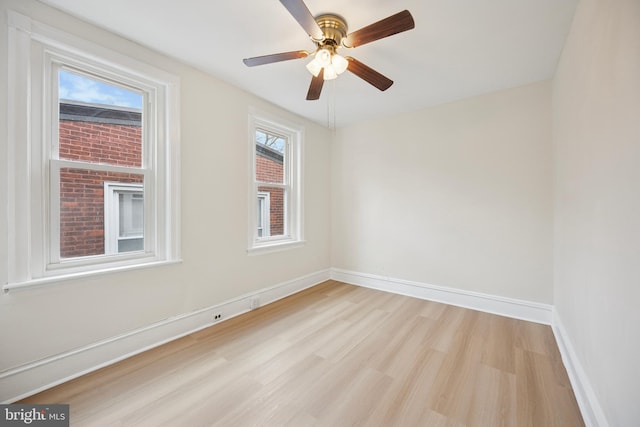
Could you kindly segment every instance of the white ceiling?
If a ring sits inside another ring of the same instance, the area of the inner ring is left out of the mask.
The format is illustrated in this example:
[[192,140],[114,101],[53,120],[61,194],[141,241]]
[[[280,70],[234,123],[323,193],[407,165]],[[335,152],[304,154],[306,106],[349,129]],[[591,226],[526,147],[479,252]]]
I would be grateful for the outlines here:
[[45,3],[189,64],[284,108],[324,125],[337,126],[418,109],[551,78],[555,70],[578,0],[305,0],[312,14],[337,13],[347,20],[350,32],[405,9],[411,12],[417,25],[415,29],[350,50],[349,54],[395,81],[394,85],[383,93],[349,72],[325,84],[320,101],[305,101],[311,77],[305,67],[308,58],[249,68],[242,63],[242,58],[295,50],[313,50],[314,46],[304,31],[278,0],[244,1],[222,0],[40,0]]

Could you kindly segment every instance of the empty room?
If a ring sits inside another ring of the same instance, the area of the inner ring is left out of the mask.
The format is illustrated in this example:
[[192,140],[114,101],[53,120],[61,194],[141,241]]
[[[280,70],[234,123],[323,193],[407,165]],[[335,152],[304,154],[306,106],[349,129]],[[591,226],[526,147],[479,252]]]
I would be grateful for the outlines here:
[[1,425],[146,426],[640,426],[640,14],[639,0],[430,0],[266,0],[253,2],[125,0],[0,0],[0,399]]

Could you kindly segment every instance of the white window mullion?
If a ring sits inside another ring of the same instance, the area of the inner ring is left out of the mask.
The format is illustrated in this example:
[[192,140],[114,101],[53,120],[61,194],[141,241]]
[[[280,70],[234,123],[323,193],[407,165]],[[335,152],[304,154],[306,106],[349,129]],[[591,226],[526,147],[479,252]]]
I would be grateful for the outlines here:
[[84,161],[73,160],[53,159],[58,164],[60,168],[75,169],[83,169],[97,171],[119,173],[128,174],[147,175],[149,171],[143,168],[130,167],[88,162]]

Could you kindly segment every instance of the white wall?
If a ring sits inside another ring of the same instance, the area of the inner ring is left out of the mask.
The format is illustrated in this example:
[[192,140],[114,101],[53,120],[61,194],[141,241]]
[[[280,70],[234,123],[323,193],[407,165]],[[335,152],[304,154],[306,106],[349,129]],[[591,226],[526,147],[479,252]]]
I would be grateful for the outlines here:
[[385,119],[354,125],[338,131],[333,147],[332,180],[332,265],[342,269],[543,303],[552,303],[552,272],[551,251],[552,239],[550,82],[542,82]]
[[559,319],[582,367],[606,418],[610,426],[631,426],[640,424],[640,109],[640,2],[636,0],[581,0],[553,84],[553,130],[555,177],[555,236],[554,301]]
[[[134,330],[168,318],[209,306],[330,267],[330,248],[328,230],[330,226],[330,179],[327,173],[330,167],[330,131],[286,112],[202,73],[88,24],[83,23],[33,0],[3,0],[0,7],[0,64],[7,64],[7,12],[9,8],[98,44],[129,55],[175,74],[181,78],[182,214],[182,264],[127,272],[59,283],[40,288],[0,294],[0,372]],[[307,242],[303,248],[252,257],[246,254],[248,214],[248,110],[251,106],[304,125],[306,131],[304,169],[305,201],[305,235]],[[6,174],[0,176],[0,257],[0,283],[6,283],[7,255]],[[4,163],[7,149],[6,100],[7,66],[0,68],[0,118],[0,160]]]

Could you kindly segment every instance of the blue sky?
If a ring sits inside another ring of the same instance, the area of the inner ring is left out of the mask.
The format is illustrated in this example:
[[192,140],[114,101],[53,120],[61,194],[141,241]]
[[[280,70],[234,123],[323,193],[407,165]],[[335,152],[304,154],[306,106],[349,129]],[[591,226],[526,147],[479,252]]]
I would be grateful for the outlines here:
[[256,142],[270,147],[281,153],[284,153],[285,143],[285,139],[274,135],[271,135],[259,130],[256,130]]
[[138,93],[97,80],[64,70],[59,70],[59,98],[69,100],[100,104],[134,108],[142,108],[142,95]]

